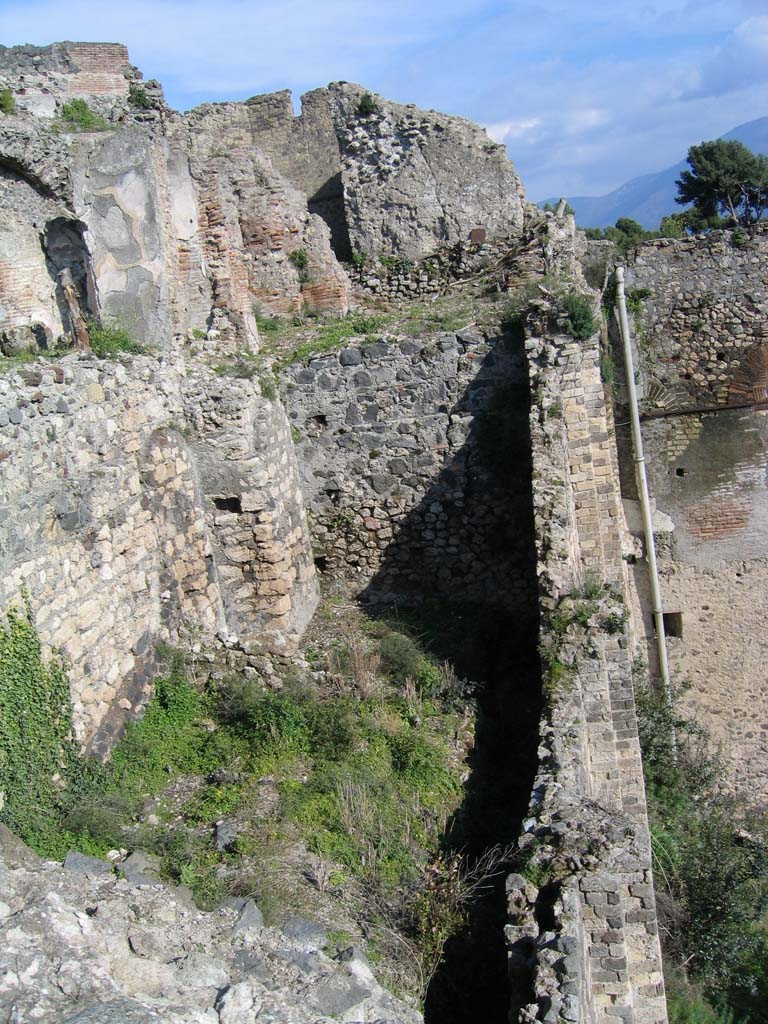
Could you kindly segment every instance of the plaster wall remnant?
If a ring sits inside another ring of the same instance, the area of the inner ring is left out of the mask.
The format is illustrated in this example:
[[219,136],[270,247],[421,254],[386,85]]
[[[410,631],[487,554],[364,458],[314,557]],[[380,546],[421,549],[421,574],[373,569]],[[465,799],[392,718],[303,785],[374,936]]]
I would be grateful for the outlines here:
[[[640,245],[627,263],[627,287],[635,296],[634,336],[643,393],[642,408],[648,415],[660,410],[673,414],[643,421],[650,488],[658,510],[668,516],[668,526],[658,534],[663,605],[682,613],[683,636],[668,641],[670,665],[677,683],[690,679],[692,686],[683,697],[684,707],[708,728],[719,747],[732,785],[764,797],[768,792],[768,647],[760,624],[768,614],[768,592],[763,584],[768,565],[767,429],[764,396],[766,330],[768,323],[768,228],[761,223],[742,236],[726,231],[683,240],[654,240]],[[632,474],[624,473],[621,486],[627,500],[635,497]],[[637,571],[638,607],[647,608],[642,570]],[[620,368],[617,374],[617,421],[623,422]],[[647,658],[653,660],[651,623],[646,616]],[[626,442],[621,426],[617,431],[622,453]],[[751,402],[759,403],[755,408],[726,408]],[[723,411],[684,412],[701,407]]]

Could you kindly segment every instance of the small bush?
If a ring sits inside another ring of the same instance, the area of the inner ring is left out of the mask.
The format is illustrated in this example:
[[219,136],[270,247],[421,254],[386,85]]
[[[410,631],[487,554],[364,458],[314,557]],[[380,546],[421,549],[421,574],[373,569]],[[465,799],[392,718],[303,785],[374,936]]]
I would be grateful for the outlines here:
[[741,249],[746,248],[749,243],[749,237],[742,229],[737,227],[731,233],[730,240],[731,244],[734,248]]
[[609,353],[603,352],[600,357],[600,373],[601,381],[607,385],[612,385],[614,378],[614,365],[612,357]]
[[408,678],[415,679],[420,669],[423,656],[417,644],[409,637],[401,633],[391,633],[380,640],[379,649],[383,667],[391,677],[402,681]]
[[301,248],[296,250],[295,250],[288,255],[288,259],[297,270],[302,271],[308,267],[309,257],[306,249]]
[[577,340],[585,340],[595,333],[597,326],[589,301],[576,293],[572,292],[565,295],[562,301],[563,308],[568,317],[567,330]]
[[6,115],[10,115],[16,113],[16,104],[15,99],[10,89],[6,87],[0,90],[0,112]]
[[89,327],[90,340],[94,354],[101,358],[114,358],[121,353],[140,354],[145,351],[144,346],[135,341],[128,330],[116,322],[100,321],[102,322],[90,322]]
[[152,98],[147,94],[146,90],[143,86],[136,83],[130,83],[129,88],[128,101],[130,105],[137,109],[151,109],[155,106]]
[[359,116],[366,117],[380,112],[380,108],[372,94],[366,92],[361,98],[357,106],[357,112]]
[[61,120],[68,126],[78,131],[100,131],[107,130],[109,126],[106,120],[91,109],[85,100],[77,98],[63,104],[61,111]]

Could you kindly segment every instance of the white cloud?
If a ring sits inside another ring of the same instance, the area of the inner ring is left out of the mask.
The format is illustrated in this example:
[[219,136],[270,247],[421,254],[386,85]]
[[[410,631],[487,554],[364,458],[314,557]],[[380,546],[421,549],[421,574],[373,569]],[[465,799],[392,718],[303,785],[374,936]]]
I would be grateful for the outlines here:
[[768,14],[750,18],[738,25],[715,54],[703,64],[695,76],[695,83],[686,95],[693,96],[718,96],[750,86],[759,81],[768,82]]
[[489,136],[495,141],[500,143],[505,142],[511,139],[517,139],[539,126],[541,122],[535,118],[525,120],[501,122],[484,126]]
[[208,0],[135,0],[123,6],[74,0],[0,0],[4,41],[44,43],[63,38],[118,40],[127,43],[133,60],[149,76],[161,79],[171,104],[183,108],[206,100],[236,98],[287,87],[298,93],[336,79],[357,81],[391,98],[456,113],[485,124],[492,138],[506,143],[531,196],[604,192],[636,175],[677,162],[692,143],[711,138],[752,117],[768,114],[765,85],[768,80],[768,0],[649,0],[639,5],[626,0],[583,0],[577,5],[554,0],[428,0],[414,6],[411,0],[324,0],[222,0],[213,7]]

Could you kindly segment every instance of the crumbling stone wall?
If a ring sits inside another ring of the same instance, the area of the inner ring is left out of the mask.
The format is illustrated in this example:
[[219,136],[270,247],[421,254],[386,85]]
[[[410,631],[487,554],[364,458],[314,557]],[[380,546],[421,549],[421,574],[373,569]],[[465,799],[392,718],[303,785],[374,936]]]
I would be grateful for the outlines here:
[[244,641],[268,632],[300,633],[314,609],[316,594],[307,530],[287,424],[279,406],[261,398],[249,381],[224,381],[204,371],[185,373],[183,366],[139,357],[123,364],[67,357],[58,364],[35,364],[0,378],[0,603],[21,602],[27,593],[45,649],[60,649],[69,661],[75,722],[79,738],[98,750],[107,749],[127,717],[140,711],[157,670],[156,641],[182,642],[190,632],[237,634]]
[[636,319],[639,356],[645,390],[644,409],[701,405],[723,405],[748,398],[768,385],[763,339],[768,337],[768,284],[765,277],[768,258],[768,225],[758,225],[746,232],[726,231],[680,240],[655,239],[638,246],[627,261],[627,287],[641,309]]
[[130,63],[127,49],[123,44],[112,43],[63,42],[41,47],[28,45],[0,48],[0,88],[9,88],[20,110],[39,116],[53,116],[61,102],[74,98],[84,98],[97,109],[104,110],[114,105],[115,101],[126,101],[130,83],[142,77]]
[[[632,645],[625,618],[628,589],[622,554],[622,524],[617,473],[600,378],[597,339],[578,343],[569,338],[547,336],[534,321],[527,347],[532,383],[542,400],[532,411],[535,519],[542,623],[541,650],[553,652],[569,672],[548,676],[549,707],[542,723],[538,773],[521,849],[528,859],[530,880],[515,874],[508,879],[510,975],[518,1006],[529,999],[518,1020],[562,1020],[594,1024],[616,1020],[664,1024],[666,1015],[641,764],[632,686]],[[593,607],[586,626],[575,615],[579,586],[590,580]],[[556,402],[562,414],[546,415]]]
[[294,118],[290,94],[286,91],[247,101],[256,144],[271,156],[286,177],[305,192],[311,209],[323,216],[331,228],[336,252],[345,260],[356,252],[375,259],[384,254],[412,260],[423,258],[442,245],[466,241],[472,229],[485,228],[489,237],[521,233],[526,207],[522,185],[502,146],[493,143],[481,128],[465,120],[390,102],[376,95],[373,110],[361,113],[361,101],[366,92],[362,86],[339,82],[303,95],[301,116]]
[[[100,316],[120,322],[138,339],[165,350],[192,331],[209,335],[210,347],[249,348],[259,343],[255,313],[347,312],[349,283],[330,248],[328,228],[307,209],[307,200],[273,169],[268,158],[255,149],[246,106],[239,104],[208,105],[182,118],[166,109],[158,88],[152,91],[153,110],[136,110],[126,100],[129,84],[140,76],[127,65],[123,69],[108,45],[100,63],[116,67],[121,88],[104,85],[109,131],[74,133],[49,130],[63,103],[84,84],[65,44],[55,49],[0,51],[0,72],[19,89],[22,76],[31,90],[33,80],[52,102],[42,106],[18,104],[18,114],[4,118],[0,130],[0,207],[17,219],[20,235],[26,232],[25,257],[6,286],[0,276],[0,331],[28,329],[28,347],[36,347],[35,323],[40,322],[50,342],[70,331],[66,315],[55,311],[64,304],[45,240],[51,221],[66,220],[77,226],[83,238],[81,302],[84,316]],[[299,249],[306,253],[306,266],[298,269],[289,258]],[[35,296],[28,313],[19,298],[26,290]],[[93,69],[98,62],[98,45],[86,47]]]
[[[766,645],[760,623],[768,613],[768,597],[763,582],[768,566],[768,509],[765,411],[768,357],[765,333],[768,322],[768,228],[760,224],[746,233],[718,232],[699,238],[645,242],[627,262],[627,288],[635,299],[634,344],[642,388],[643,432],[650,486],[657,510],[662,596],[671,636],[667,647],[674,679],[693,683],[684,700],[686,708],[708,728],[721,749],[732,783],[763,797],[768,790],[768,761]],[[635,585],[644,608],[648,661],[655,663],[653,628],[647,608],[644,567],[638,568]],[[617,421],[624,422],[621,367],[617,365]],[[626,429],[618,431],[624,466],[631,466]],[[628,499],[636,498],[631,472],[624,475],[623,490]],[[702,408],[722,411],[694,412]]]

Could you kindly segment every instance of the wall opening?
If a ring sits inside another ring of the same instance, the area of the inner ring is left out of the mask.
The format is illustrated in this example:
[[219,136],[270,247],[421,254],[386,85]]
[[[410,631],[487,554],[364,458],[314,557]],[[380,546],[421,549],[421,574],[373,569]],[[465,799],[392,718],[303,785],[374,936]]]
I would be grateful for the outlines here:
[[331,236],[331,246],[337,258],[344,263],[352,260],[352,250],[346,213],[341,172],[338,172],[326,181],[308,200],[309,212],[318,215],[328,226]]
[[681,639],[683,638],[683,617],[682,612],[677,611],[663,612],[663,623],[666,636]]
[[242,507],[241,498],[236,496],[232,497],[218,497],[213,499],[216,509],[220,511],[231,512],[242,514]]
[[48,221],[42,234],[41,240],[46,259],[48,271],[56,287],[56,300],[63,325],[70,334],[77,336],[79,325],[74,321],[87,316],[92,312],[88,296],[88,269],[89,261],[88,250],[84,240],[84,226],[81,222],[62,217]]

